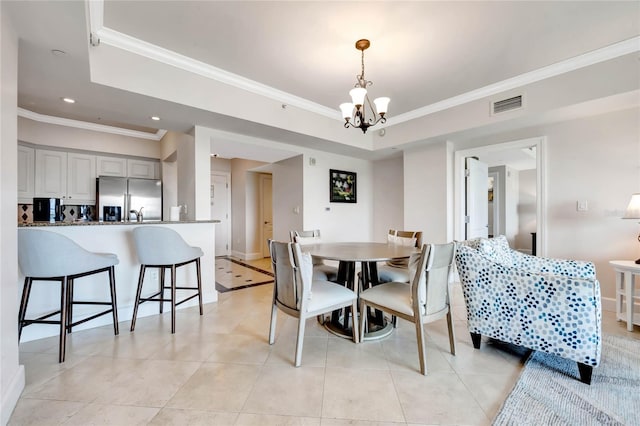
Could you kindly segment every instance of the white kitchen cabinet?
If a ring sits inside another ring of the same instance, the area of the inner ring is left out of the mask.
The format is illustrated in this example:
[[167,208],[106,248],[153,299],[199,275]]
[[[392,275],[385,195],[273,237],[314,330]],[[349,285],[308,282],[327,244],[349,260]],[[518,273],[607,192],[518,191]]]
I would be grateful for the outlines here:
[[29,147],[18,145],[17,170],[18,174],[17,178],[18,182],[18,203],[32,204],[35,192],[35,174],[34,170],[35,162],[35,150]]
[[137,178],[158,179],[160,174],[159,169],[159,162],[157,161],[142,160],[136,159],[128,159],[127,162],[128,173],[127,176],[131,178]]
[[96,156],[97,170],[97,176],[104,176],[127,177],[127,161],[125,158],[102,156]]
[[35,197],[66,199],[67,185],[67,152],[36,149],[35,152]]
[[67,204],[95,204],[96,198],[96,156],[71,152],[67,154],[67,183],[66,187],[67,197]]
[[96,168],[95,156],[91,155],[78,153],[36,149],[35,154],[35,197],[54,198],[63,199],[65,204],[95,204]]

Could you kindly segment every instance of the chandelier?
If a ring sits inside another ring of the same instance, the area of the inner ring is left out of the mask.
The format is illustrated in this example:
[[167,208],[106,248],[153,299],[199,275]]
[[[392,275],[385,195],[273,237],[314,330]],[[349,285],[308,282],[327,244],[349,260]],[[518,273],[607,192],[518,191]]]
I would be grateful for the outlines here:
[[[365,134],[369,127],[373,126],[380,122],[385,124],[386,120],[385,116],[390,99],[387,97],[380,97],[373,100],[376,110],[372,106],[367,94],[367,87],[374,83],[365,79],[364,64],[364,51],[370,47],[370,41],[366,39],[360,39],[355,44],[356,49],[361,50],[361,74],[356,76],[357,81],[354,88],[349,93],[353,102],[342,103],[340,107],[345,122],[344,127],[347,128],[352,127],[361,129]],[[366,112],[367,106],[371,114],[371,118],[366,118],[367,114]]]

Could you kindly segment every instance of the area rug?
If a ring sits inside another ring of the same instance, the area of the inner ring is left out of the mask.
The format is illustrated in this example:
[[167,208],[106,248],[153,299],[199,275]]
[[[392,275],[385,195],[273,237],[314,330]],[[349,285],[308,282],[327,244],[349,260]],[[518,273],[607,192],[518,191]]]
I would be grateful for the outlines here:
[[580,382],[576,363],[540,352],[534,352],[527,362],[519,379],[494,420],[495,425],[640,425],[640,341],[618,336],[604,335],[603,340],[601,365],[593,370],[592,382],[590,386]]
[[216,257],[215,261],[216,269],[215,273],[216,281],[216,290],[223,292],[242,289],[259,285],[273,283],[273,274],[269,271],[264,270],[251,265],[236,259],[228,257]]

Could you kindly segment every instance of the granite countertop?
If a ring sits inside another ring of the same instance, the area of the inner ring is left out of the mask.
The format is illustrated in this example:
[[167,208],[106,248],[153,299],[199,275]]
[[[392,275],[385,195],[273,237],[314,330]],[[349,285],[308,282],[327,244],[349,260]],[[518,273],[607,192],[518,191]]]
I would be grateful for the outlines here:
[[41,227],[64,226],[97,226],[128,225],[147,225],[170,224],[216,223],[220,223],[220,220],[182,220],[180,221],[156,221],[138,222],[134,221],[124,222],[111,222],[89,221],[59,222],[45,222],[23,223],[18,223],[18,227]]

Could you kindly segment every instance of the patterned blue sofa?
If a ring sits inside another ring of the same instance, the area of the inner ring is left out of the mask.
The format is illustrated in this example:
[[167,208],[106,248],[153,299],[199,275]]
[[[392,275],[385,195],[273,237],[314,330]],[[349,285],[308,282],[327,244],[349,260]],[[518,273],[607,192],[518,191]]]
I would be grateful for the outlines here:
[[510,249],[505,236],[489,239],[470,240],[459,243],[456,255],[456,263],[463,290],[468,316],[468,326],[474,347],[479,350],[482,335],[528,348],[549,353],[577,362],[581,381],[590,385],[592,369],[600,363],[601,347],[601,311],[600,288],[593,263],[580,261],[542,258],[528,255]]

